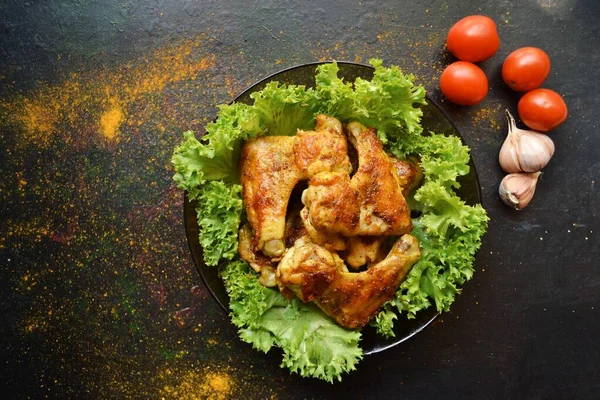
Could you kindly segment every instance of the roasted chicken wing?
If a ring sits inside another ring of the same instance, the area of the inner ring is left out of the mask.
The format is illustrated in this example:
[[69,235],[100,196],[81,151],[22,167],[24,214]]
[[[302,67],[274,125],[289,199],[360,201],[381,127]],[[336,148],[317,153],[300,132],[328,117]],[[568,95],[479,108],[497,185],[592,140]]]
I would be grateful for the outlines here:
[[242,259],[246,261],[256,272],[260,273],[259,282],[264,286],[271,287],[276,286],[275,275],[275,270],[277,263],[272,261],[269,257],[265,256],[262,252],[256,250],[255,240],[252,234],[252,230],[248,224],[244,224],[238,234],[238,251]]
[[342,125],[337,119],[323,115],[317,115],[315,131],[299,131],[296,136],[271,136],[261,137],[247,141],[243,148],[241,156],[241,178],[243,189],[242,193],[248,220],[253,229],[258,248],[266,255],[272,257],[280,257],[285,249],[284,237],[285,229],[285,218],[288,202],[293,189],[300,180],[304,180],[322,172],[341,172],[349,174],[351,167],[347,154],[347,140],[342,130]]
[[383,303],[391,299],[411,267],[420,258],[420,249],[417,239],[407,234],[398,239],[385,259],[363,272],[349,272],[341,258],[337,255],[316,244],[299,241],[287,251],[277,267],[276,277],[277,283],[283,291],[290,289],[304,302],[313,301],[339,324],[348,328],[362,327],[376,314]]
[[410,232],[412,228],[409,209],[404,198],[401,183],[394,162],[384,151],[373,129],[368,129],[356,122],[351,122],[347,127],[348,138],[356,149],[358,154],[358,169],[352,177],[345,171],[328,171],[320,173],[311,178],[309,186],[303,193],[302,201],[308,210],[311,225],[320,231],[340,234],[348,237],[360,235],[375,236],[386,235],[400,235]]
[[395,170],[398,176],[400,185],[402,188],[403,196],[406,198],[410,192],[420,184],[423,178],[423,173],[419,165],[419,160],[414,157],[410,157],[406,160],[401,160],[392,158],[395,168]]
[[[296,136],[270,136],[248,140],[243,148],[241,159],[242,193],[248,221],[239,231],[239,254],[260,276],[259,281],[266,286],[277,285],[285,296],[297,295],[302,301],[313,301],[339,324],[350,329],[364,326],[393,295],[411,267],[421,257],[417,239],[407,234],[412,229],[409,209],[404,197],[418,183],[420,170],[413,163],[393,159],[385,153],[374,131],[354,122],[347,125],[345,135],[340,122],[334,118],[319,114],[314,131],[299,131]],[[354,175],[348,152],[348,139],[357,156]],[[389,249],[388,236],[400,235],[386,256],[384,249]],[[303,190],[300,202],[290,202],[290,197]],[[365,265],[369,267],[363,272],[349,272],[348,267],[355,269]],[[307,189],[297,183],[309,180]]]
[[353,269],[357,269],[364,265],[371,265],[382,260],[385,256],[382,246],[383,242],[387,239],[383,236],[355,236],[347,239],[347,247],[342,256],[348,266]]
[[346,250],[347,246],[347,239],[336,233],[327,233],[327,232],[318,230],[311,224],[307,209],[303,208],[300,213],[301,219],[306,232],[306,240],[326,248],[327,250],[336,252]]

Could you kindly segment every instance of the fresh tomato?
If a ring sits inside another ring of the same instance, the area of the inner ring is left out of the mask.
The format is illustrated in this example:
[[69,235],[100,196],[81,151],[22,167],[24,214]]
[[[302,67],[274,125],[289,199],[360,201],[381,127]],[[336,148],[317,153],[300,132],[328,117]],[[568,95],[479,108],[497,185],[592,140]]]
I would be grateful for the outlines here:
[[535,89],[523,95],[518,104],[518,111],[521,121],[530,128],[534,130],[545,132],[552,130],[561,124],[566,120],[568,114],[567,107],[563,98],[557,92],[547,89]]
[[515,91],[526,92],[539,87],[546,79],[550,71],[550,60],[547,54],[543,50],[533,47],[523,47],[512,52],[505,60],[502,67],[502,76],[505,83]]
[[440,79],[440,88],[443,94],[452,102],[461,105],[474,105],[482,101],[488,93],[488,81],[483,71],[477,65],[464,61],[458,61],[449,65],[443,72]]
[[447,46],[449,51],[460,60],[472,62],[479,62],[487,59],[494,55],[499,47],[500,41],[495,22],[490,17],[479,15],[472,15],[459,20],[449,31],[447,39]]

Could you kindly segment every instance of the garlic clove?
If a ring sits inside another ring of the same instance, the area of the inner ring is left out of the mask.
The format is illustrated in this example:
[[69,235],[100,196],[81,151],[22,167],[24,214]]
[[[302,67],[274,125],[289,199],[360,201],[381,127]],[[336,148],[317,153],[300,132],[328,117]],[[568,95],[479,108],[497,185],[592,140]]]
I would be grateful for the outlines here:
[[535,172],[540,170],[546,166],[555,152],[555,147],[553,141],[546,135],[534,131],[521,129],[517,128],[515,120],[507,109],[506,114],[508,122],[508,133],[499,153],[499,162],[503,170],[508,173],[527,172]]
[[543,173],[539,172],[533,173],[512,173],[504,177],[499,186],[499,193],[500,197],[505,204],[517,210],[520,210],[528,206],[534,194],[539,176]]
[[499,162],[501,167],[505,172],[509,173],[513,173],[522,172],[522,170],[517,153],[517,147],[513,139],[509,135],[504,142],[501,148],[499,155]]
[[539,171],[547,165],[555,151],[555,147],[553,141],[547,136],[543,134],[531,131],[521,136],[517,153],[519,157],[520,164],[523,172],[534,172]]

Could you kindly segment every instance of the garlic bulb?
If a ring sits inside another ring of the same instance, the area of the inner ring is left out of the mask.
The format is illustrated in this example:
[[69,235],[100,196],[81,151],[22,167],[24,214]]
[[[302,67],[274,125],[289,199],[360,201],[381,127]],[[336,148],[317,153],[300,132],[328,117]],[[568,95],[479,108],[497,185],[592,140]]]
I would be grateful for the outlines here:
[[520,210],[527,207],[533,197],[539,176],[543,173],[539,172],[536,172],[534,173],[513,173],[506,176],[504,178],[500,183],[499,192],[500,197],[505,204],[517,210]]
[[514,118],[507,110],[508,130],[508,134],[500,151],[499,158],[500,165],[504,171],[509,173],[524,172],[535,172],[540,170],[545,167],[554,153],[555,149],[553,141],[546,135],[536,132],[517,128]]

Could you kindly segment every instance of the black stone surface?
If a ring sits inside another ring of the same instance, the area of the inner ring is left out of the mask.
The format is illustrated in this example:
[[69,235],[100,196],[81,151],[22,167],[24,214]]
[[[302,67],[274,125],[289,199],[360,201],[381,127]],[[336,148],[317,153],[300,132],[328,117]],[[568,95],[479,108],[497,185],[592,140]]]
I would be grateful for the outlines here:
[[[333,2],[129,1],[79,1],[7,1],[0,3],[0,205],[1,314],[0,378],[10,398],[209,398],[353,398],[600,399],[600,327],[599,156],[598,109],[600,86],[600,3],[594,0]],[[262,355],[237,339],[236,332],[201,285],[185,244],[181,197],[171,180],[170,155],[185,128],[198,130],[216,114],[215,104],[226,102],[259,78],[294,64],[333,59],[365,62],[372,55],[413,73],[454,122],[472,151],[491,223],[476,262],[476,273],[446,315],[407,343],[365,359],[344,381],[333,385],[299,377],[279,368],[279,354]],[[496,196],[502,174],[496,159],[505,134],[504,108],[515,112],[519,95],[506,88],[499,77],[502,60],[514,49],[529,45],[543,48],[550,56],[553,68],[544,86],[562,93],[569,107],[569,119],[551,134],[557,152],[545,170],[531,205],[519,213],[506,208]],[[444,50],[445,33],[454,22],[468,14],[484,14],[496,19],[502,43],[497,55],[481,64],[490,81],[490,93],[482,104],[468,109],[445,102],[436,86],[442,68],[453,60]],[[102,134],[102,117],[112,106],[121,110],[116,139]],[[176,54],[190,50],[182,68]],[[231,386],[225,390],[214,377],[224,378]],[[155,80],[142,85],[145,76]]]

